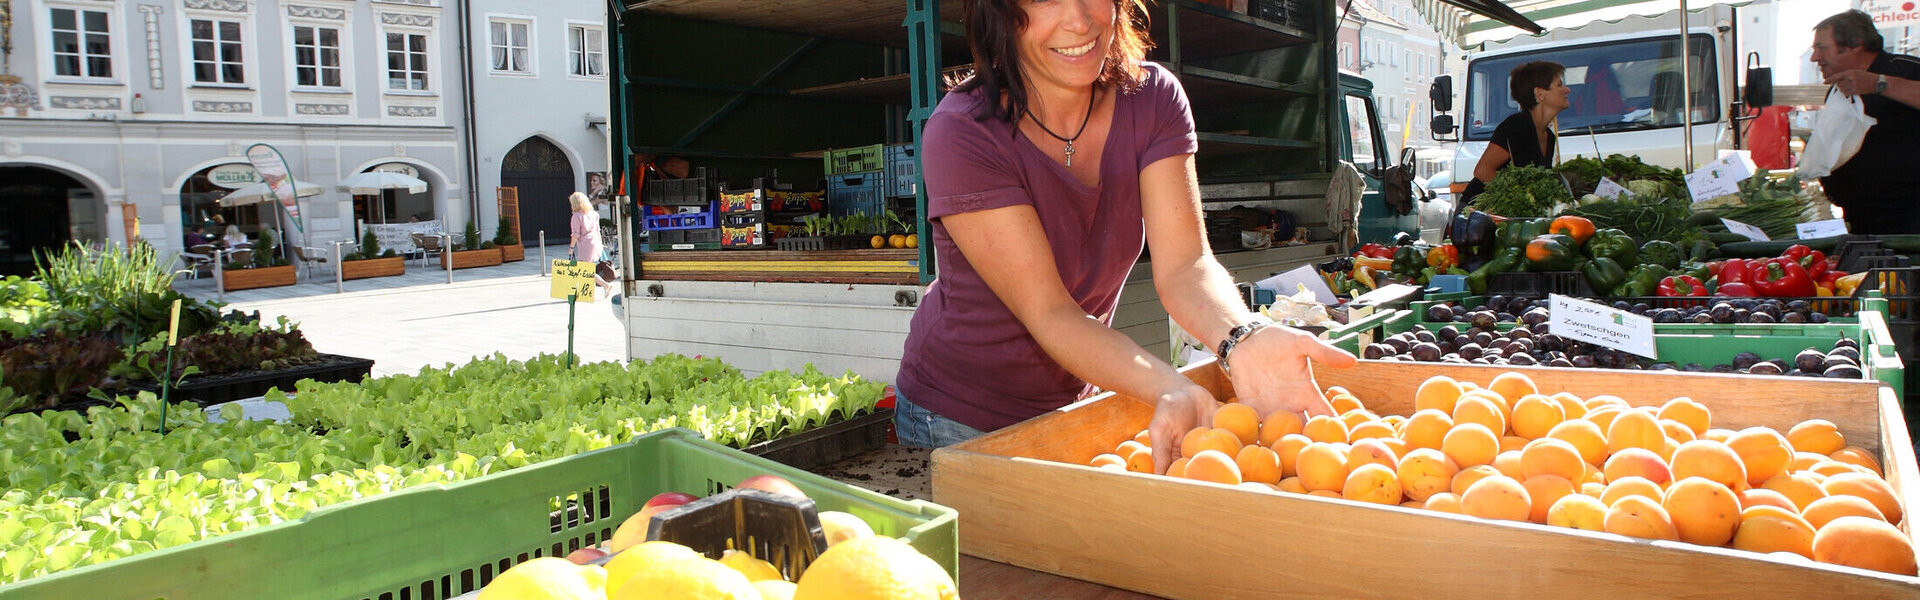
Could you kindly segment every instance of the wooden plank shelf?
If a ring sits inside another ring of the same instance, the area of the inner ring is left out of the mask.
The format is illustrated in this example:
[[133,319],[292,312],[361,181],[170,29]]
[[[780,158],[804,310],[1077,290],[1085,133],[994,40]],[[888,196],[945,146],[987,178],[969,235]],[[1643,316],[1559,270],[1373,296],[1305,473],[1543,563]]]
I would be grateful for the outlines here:
[[729,250],[711,251],[675,251],[647,253],[641,261],[640,270],[645,279],[697,281],[740,281],[818,283],[915,284],[919,283],[919,255],[917,249],[863,249],[832,251]]
[[[1312,95],[1315,91],[1312,85],[1276,82],[1223,71],[1190,65],[1184,65],[1176,71],[1195,111],[1204,112],[1235,106],[1271,101],[1283,98]],[[1172,70],[1173,66],[1162,64]]]
[[1199,155],[1218,155],[1239,154],[1284,149],[1305,149],[1318,148],[1316,144],[1299,140],[1221,133],[1201,132],[1197,134],[1199,141]]
[[[897,74],[854,81],[790,90],[790,94],[797,96],[832,99],[879,102],[891,104],[908,104],[911,100],[911,73]],[[951,67],[943,70],[941,75],[943,80],[948,76],[964,72],[971,69],[970,65]]]
[[[1180,52],[1183,61],[1227,56],[1314,42],[1315,37],[1313,33],[1190,0],[1166,0],[1157,7],[1150,8],[1152,39],[1167,41],[1167,10],[1178,10]],[[1168,51],[1161,47],[1150,54],[1156,57],[1164,56]]]

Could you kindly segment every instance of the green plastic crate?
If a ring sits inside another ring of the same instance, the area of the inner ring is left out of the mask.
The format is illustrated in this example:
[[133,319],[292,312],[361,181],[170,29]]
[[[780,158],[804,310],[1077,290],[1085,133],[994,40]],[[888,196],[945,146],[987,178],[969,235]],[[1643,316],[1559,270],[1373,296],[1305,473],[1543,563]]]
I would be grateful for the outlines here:
[[[1333,328],[1301,328],[1324,339],[1333,340],[1354,336],[1368,340],[1362,344],[1405,329],[1392,330],[1388,324],[1412,318],[1410,313],[1403,309],[1380,309],[1372,314]],[[1187,365],[1184,357],[1186,348],[1193,348],[1206,352],[1210,357],[1212,350],[1202,345],[1169,317],[1169,362],[1177,368]]]
[[[1669,324],[1655,323],[1655,330],[1659,333],[1699,333],[1713,331],[1758,333],[1782,327],[1819,327],[1838,324],[1856,324],[1859,320],[1857,316],[1830,318],[1829,323],[1817,324],[1784,324],[1780,323],[1766,324],[1741,323],[1723,324],[1673,323]],[[1452,301],[1474,309],[1486,304],[1486,295],[1473,295],[1451,298],[1433,299],[1414,302],[1409,308],[1415,315],[1414,321],[1404,323],[1405,327],[1388,333],[1396,333],[1411,329],[1414,324],[1423,324],[1433,329],[1450,324],[1460,325],[1460,322],[1449,321],[1437,322],[1427,320],[1427,311],[1432,305]],[[1501,323],[1496,327],[1502,331],[1510,330],[1515,323]],[[1870,301],[1862,305],[1862,310],[1869,310],[1874,304]]]
[[880,535],[903,538],[958,578],[957,514],[952,510],[929,502],[900,500],[854,487],[721,446],[682,428],[638,436],[631,443],[447,485],[427,485],[319,509],[302,519],[1,586],[0,600],[196,600],[200,599],[343,600],[443,600],[480,588],[510,566],[541,556],[559,556],[605,540],[650,497],[667,490],[708,496],[752,475],[773,474],[788,479],[810,496],[821,510],[840,510],[860,516]]
[[886,165],[886,153],[884,144],[875,144],[870,146],[829,150],[823,156],[824,173],[829,176],[842,175],[872,171],[883,171]]

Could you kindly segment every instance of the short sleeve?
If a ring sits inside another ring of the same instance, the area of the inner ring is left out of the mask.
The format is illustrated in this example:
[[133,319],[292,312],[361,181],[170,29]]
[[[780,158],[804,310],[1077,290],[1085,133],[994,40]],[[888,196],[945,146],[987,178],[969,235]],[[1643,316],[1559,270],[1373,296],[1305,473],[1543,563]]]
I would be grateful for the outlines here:
[[1514,126],[1515,122],[1511,117],[1501,122],[1490,136],[1488,140],[1489,144],[1496,145],[1507,151],[1510,156],[1514,153],[1514,147],[1512,138],[1514,135]]
[[1148,139],[1141,153],[1136,170],[1142,170],[1157,161],[1172,156],[1196,153],[1198,148],[1196,130],[1188,99],[1179,81],[1157,64],[1149,63],[1143,66],[1149,73],[1147,82],[1138,93],[1143,95],[1151,112],[1148,121]]
[[924,128],[922,167],[928,202],[928,219],[939,219],[945,216],[1033,203],[1024,185],[1010,145],[1016,141],[1009,136],[998,140],[987,122],[977,121],[963,111],[953,112],[937,111]]

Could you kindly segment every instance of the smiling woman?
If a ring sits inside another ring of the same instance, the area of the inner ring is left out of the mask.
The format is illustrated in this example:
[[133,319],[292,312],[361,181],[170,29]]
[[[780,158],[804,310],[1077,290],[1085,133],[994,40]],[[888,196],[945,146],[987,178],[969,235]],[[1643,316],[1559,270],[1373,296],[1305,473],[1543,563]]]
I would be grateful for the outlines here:
[[[1278,410],[1331,414],[1308,369],[1309,357],[1342,367],[1354,358],[1290,327],[1270,326],[1245,310],[1230,276],[1211,255],[1203,235],[1193,157],[1198,141],[1185,92],[1170,72],[1142,59],[1148,44],[1145,6],[1138,0],[971,0],[963,10],[975,69],[942,100],[924,129],[922,163],[932,243],[941,272],[915,312],[897,381],[896,427],[906,445],[945,445],[1017,422],[1070,403],[1094,386],[1155,402],[1154,440],[1176,439],[1213,410],[1213,397],[1110,326],[1122,285],[1144,247],[1151,246],[1158,296],[1181,326],[1220,349],[1223,365],[1248,365],[1230,372],[1241,399],[1262,414]],[[1176,456],[1179,443],[1155,443],[1157,468],[1162,471]]]

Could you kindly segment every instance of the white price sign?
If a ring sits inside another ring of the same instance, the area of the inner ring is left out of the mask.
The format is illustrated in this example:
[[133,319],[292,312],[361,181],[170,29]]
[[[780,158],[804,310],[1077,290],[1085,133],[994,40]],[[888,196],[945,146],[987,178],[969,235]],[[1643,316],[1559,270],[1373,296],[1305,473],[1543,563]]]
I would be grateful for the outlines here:
[[1731,233],[1742,235],[1753,241],[1770,241],[1770,239],[1762,229],[1745,223],[1724,218],[1721,218],[1722,222]]
[[1796,224],[1796,231],[1799,239],[1809,239],[1844,235],[1849,232],[1843,219],[1829,219],[1815,222]]
[[1617,200],[1631,195],[1629,190],[1619,184],[1611,179],[1603,177],[1597,186],[1594,193],[1601,198]]
[[1657,360],[1653,322],[1651,318],[1612,308],[1608,306],[1555,294],[1550,296],[1549,315],[1549,332],[1562,337],[1631,353]]
[[1753,176],[1754,167],[1749,157],[1744,151],[1728,153],[1684,177],[1693,201],[1699,202],[1726,195],[1737,194],[1739,183]]

